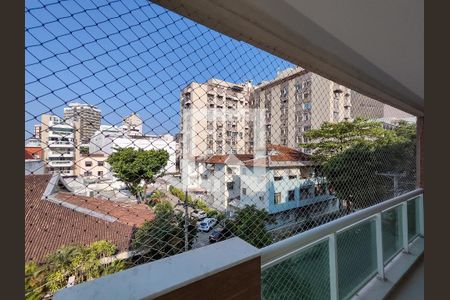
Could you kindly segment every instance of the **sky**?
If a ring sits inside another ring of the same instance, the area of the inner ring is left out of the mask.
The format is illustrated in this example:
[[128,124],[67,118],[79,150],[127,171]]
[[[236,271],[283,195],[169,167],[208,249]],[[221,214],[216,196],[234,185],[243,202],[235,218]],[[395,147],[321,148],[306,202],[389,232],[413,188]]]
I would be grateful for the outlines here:
[[211,78],[216,78],[237,83],[251,80],[254,84],[275,78],[277,72],[293,65],[246,43],[235,40],[145,0],[109,1],[67,0],[25,0],[25,139],[31,137],[34,125],[39,123],[41,114],[48,113],[63,116],[63,109],[70,102],[88,103],[96,106],[102,110],[102,124],[118,125],[130,112],[136,112],[144,120],[144,132],[150,134],[177,134],[180,118],[180,90],[193,81],[204,82]]

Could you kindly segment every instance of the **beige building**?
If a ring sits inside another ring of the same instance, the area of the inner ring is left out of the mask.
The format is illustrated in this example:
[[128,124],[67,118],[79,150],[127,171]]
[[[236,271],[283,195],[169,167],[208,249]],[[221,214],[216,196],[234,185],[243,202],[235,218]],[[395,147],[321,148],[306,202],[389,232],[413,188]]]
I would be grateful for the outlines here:
[[71,120],[65,121],[57,116],[45,114],[41,116],[41,124],[35,127],[39,132],[39,138],[43,152],[43,158],[45,165],[45,171],[51,173],[59,173],[65,177],[74,176],[74,164],[78,156],[79,151],[76,146],[77,144],[76,140],[79,139],[79,134],[76,129],[80,122]]
[[95,153],[94,154],[82,155],[80,157],[76,164],[75,173],[77,176],[81,176],[87,179],[108,179],[112,178],[112,173],[111,175],[109,166],[106,161],[108,157],[105,153]]
[[346,87],[304,69],[298,67],[280,72],[274,80],[262,83],[255,87],[254,91],[250,96],[250,107],[266,109],[266,137],[267,143],[278,144],[298,149],[300,143],[307,142],[303,136],[306,131],[318,128],[325,122],[336,122],[352,120],[358,117],[371,118],[379,118],[383,117],[386,109],[384,104],[351,90]]
[[122,129],[126,135],[131,136],[142,136],[143,134],[143,122],[141,118],[135,113],[132,113],[131,115],[123,119],[123,122]]
[[249,108],[249,95],[252,89],[251,83],[236,84],[216,79],[211,79],[204,83],[198,83],[194,82],[188,85],[181,93],[181,123],[180,134],[181,132],[180,144],[181,152],[189,152],[189,156],[193,157],[216,154],[233,153],[248,153],[250,146],[250,133],[248,123],[245,119],[244,110]]
[[100,127],[101,117],[101,111],[94,106],[88,104],[80,103],[69,103],[68,107],[64,108],[64,119],[69,120],[79,121],[80,124],[77,130],[80,134],[80,144],[88,144],[91,138],[94,134]]

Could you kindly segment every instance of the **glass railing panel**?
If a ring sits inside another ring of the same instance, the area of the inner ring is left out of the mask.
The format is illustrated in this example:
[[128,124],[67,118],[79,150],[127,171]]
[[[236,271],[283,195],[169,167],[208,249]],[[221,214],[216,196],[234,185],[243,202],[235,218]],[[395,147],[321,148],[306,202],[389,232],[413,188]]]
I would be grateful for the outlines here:
[[284,300],[305,299],[330,299],[329,267],[328,240],[325,240],[307,248],[284,261],[262,271],[262,299],[273,300],[286,299]]
[[382,223],[383,245],[383,255],[384,263],[386,264],[403,248],[402,229],[402,206],[398,206],[394,208],[389,210],[382,213]]
[[408,221],[408,241],[410,242],[418,235],[419,231],[419,215],[418,211],[419,207],[418,202],[418,198],[415,198],[415,199],[408,201],[407,205]]
[[353,226],[337,234],[337,249],[338,271],[338,287],[340,299],[348,299],[369,280],[374,276],[377,271],[376,235],[376,229],[375,220],[372,219]]

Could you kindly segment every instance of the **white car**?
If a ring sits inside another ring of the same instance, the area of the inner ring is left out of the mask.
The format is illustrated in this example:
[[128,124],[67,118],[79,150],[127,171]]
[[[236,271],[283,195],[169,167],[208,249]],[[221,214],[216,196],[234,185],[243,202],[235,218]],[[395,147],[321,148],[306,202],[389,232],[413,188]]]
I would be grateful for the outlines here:
[[191,216],[198,219],[198,220],[202,220],[207,217],[207,215],[205,211],[197,209],[196,209],[192,211]]
[[198,225],[198,230],[208,232],[217,224],[217,219],[213,218],[206,218],[199,222]]

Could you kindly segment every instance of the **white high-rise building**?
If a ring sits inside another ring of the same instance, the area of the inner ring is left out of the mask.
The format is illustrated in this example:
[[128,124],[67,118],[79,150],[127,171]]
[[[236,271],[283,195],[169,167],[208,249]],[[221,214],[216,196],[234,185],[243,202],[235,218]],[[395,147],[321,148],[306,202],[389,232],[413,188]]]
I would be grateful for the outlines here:
[[44,160],[47,172],[53,173],[54,172],[59,173],[63,176],[74,176],[74,164],[76,156],[75,144],[76,136],[74,122],[73,120],[65,121],[58,116],[50,115],[42,115],[40,128],[41,144],[44,154]]

